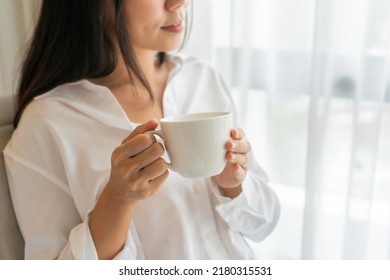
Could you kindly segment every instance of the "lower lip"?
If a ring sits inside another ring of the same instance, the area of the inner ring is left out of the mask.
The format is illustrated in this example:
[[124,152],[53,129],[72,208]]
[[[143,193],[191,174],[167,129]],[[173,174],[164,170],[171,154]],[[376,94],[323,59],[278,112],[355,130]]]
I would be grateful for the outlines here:
[[175,25],[164,27],[162,27],[162,29],[168,31],[168,32],[177,33],[181,33],[183,31],[183,27],[182,24],[177,24],[179,25]]

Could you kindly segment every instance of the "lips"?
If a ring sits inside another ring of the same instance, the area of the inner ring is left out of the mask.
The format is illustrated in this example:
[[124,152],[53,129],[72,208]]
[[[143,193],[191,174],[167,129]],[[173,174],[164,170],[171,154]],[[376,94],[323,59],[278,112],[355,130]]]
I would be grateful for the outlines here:
[[181,20],[180,22],[173,24],[165,26],[162,27],[162,29],[166,31],[175,33],[179,33],[183,31],[183,26]]

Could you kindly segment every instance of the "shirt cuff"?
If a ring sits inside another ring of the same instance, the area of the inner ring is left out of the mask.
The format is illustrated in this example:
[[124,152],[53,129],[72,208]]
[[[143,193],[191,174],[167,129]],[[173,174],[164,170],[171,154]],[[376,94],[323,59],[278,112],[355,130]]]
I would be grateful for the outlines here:
[[[72,254],[76,260],[98,260],[98,256],[89,227],[89,218],[90,210],[84,222],[72,229],[69,240]],[[129,229],[127,239],[123,248],[113,259],[118,260],[123,260],[136,259],[137,253],[137,249]]]
[[243,184],[243,190],[240,195],[233,199],[227,198],[222,196],[216,183],[213,182],[212,190],[218,202],[215,208],[219,215],[227,224],[231,230],[240,233],[254,241],[261,241],[272,231],[276,224],[279,214],[279,206],[277,198],[267,184],[249,172]]
[[88,223],[88,219],[74,228],[73,228],[70,234],[70,238],[69,238],[71,250],[73,255],[76,260],[98,260],[98,256],[89,228]]
[[244,192],[244,183],[243,186],[243,191],[236,197],[232,199],[221,194],[220,188],[216,182],[212,179],[211,188],[212,192],[217,200],[218,204],[215,207],[216,210],[225,221],[229,224],[233,220],[234,220],[237,215],[237,213],[244,209],[248,206],[248,201]]

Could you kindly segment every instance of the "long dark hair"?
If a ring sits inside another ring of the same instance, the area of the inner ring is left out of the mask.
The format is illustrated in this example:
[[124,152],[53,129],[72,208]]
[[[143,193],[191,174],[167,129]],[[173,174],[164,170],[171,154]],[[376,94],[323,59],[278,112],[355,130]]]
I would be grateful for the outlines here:
[[[153,101],[153,94],[150,86],[137,63],[126,28],[123,10],[123,0],[114,0],[115,14],[113,20],[107,13],[108,0],[43,0],[38,21],[33,38],[22,68],[17,96],[18,106],[13,125],[16,127],[26,106],[36,97],[62,84],[77,81],[84,79],[101,77],[110,74],[115,68],[117,64],[117,59],[113,42],[110,33],[114,32],[118,41],[121,54],[128,69],[130,83],[134,86],[134,79],[138,79],[147,90]],[[187,37],[191,20],[190,16],[186,16],[186,23],[185,42]],[[164,53],[159,53],[160,63],[164,61]]]

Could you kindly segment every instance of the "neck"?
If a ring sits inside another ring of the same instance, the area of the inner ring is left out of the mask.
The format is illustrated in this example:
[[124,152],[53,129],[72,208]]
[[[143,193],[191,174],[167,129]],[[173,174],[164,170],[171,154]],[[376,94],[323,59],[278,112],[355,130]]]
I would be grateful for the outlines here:
[[160,71],[160,67],[159,63],[158,58],[155,51],[145,50],[134,49],[134,52],[137,58],[140,69],[145,77],[148,81],[154,81],[159,73]]
[[[157,78],[160,71],[160,67],[158,59],[155,51],[146,50],[134,49],[134,53],[135,53],[140,70],[144,77],[148,82],[152,84]],[[91,81],[111,88],[119,87],[129,85],[130,83],[128,75],[127,67],[119,51],[118,62],[116,67],[113,72],[106,76],[94,79],[91,79]],[[135,78],[134,83],[137,88],[143,87],[140,81]]]

